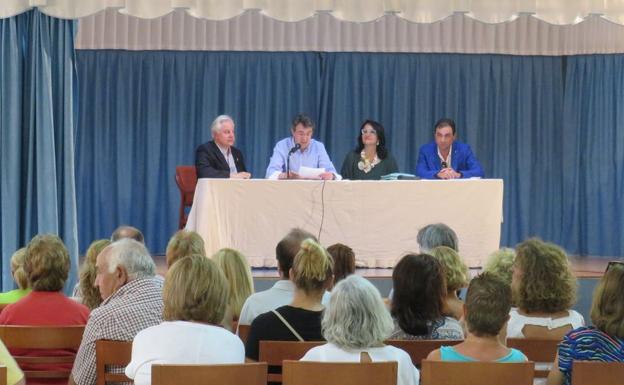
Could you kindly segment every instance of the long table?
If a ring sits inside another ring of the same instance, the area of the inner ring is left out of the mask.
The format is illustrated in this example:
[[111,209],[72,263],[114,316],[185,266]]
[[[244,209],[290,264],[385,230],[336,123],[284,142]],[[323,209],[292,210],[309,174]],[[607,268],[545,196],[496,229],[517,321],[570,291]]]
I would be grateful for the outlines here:
[[359,264],[368,267],[393,267],[404,254],[418,251],[416,236],[419,229],[428,224],[442,222],[454,229],[459,239],[459,253],[470,267],[482,266],[489,254],[499,248],[502,218],[503,180],[497,179],[390,181],[332,181],[199,179],[186,228],[198,232],[204,239],[207,256],[226,246],[243,252],[252,267],[276,267],[275,246],[292,227],[300,227],[316,235],[326,247],[338,242],[346,244],[354,249]]

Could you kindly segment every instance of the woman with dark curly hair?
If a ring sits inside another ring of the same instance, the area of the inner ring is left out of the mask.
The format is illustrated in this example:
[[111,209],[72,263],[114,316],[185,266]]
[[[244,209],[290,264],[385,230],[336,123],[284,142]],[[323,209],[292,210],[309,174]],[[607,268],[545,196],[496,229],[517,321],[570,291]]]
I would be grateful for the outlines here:
[[512,290],[514,303],[518,308],[512,308],[507,330],[507,337],[514,338],[527,338],[560,339],[570,330],[584,325],[584,320],[582,315],[571,309],[576,300],[577,281],[571,270],[567,256],[561,247],[533,238],[519,244],[516,248],[516,258],[513,266],[512,283]]
[[446,296],[446,282],[442,265],[436,258],[427,254],[408,254],[401,259],[394,269],[393,274],[394,291],[391,304],[391,313],[394,320],[395,327],[390,339],[463,339],[463,329],[457,320],[443,315],[444,300]]
[[398,167],[394,158],[388,151],[386,147],[385,130],[381,124],[372,120],[366,120],[360,128],[358,139],[358,143],[354,151],[350,151],[346,156],[343,162],[341,172],[343,179],[360,180],[378,180],[384,175],[397,172]]

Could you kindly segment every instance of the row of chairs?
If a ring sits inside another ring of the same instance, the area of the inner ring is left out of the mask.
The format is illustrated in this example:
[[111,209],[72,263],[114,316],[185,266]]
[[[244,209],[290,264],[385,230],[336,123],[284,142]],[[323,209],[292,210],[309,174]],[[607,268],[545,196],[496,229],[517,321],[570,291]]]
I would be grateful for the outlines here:
[[[84,330],[84,326],[45,327],[31,326],[0,326],[0,338],[9,349],[63,349],[78,350]],[[310,349],[323,343],[319,342],[260,341],[260,361],[264,363],[263,381],[291,383],[299,371],[307,372],[310,363],[295,363]],[[104,385],[108,383],[131,381],[120,371],[119,373],[109,370],[112,366],[125,367],[131,358],[131,342],[101,340],[96,342],[97,385]],[[444,366],[458,363],[429,362],[424,359],[433,350],[443,345],[453,345],[461,341],[428,340],[410,341],[395,340],[386,342],[408,352],[414,364],[422,369],[423,384],[435,384],[436,375],[454,375],[452,369]],[[509,339],[507,344],[524,352],[531,361],[529,375],[519,377],[545,377],[548,372],[544,370],[534,370],[533,362],[553,362],[558,342],[549,340]],[[608,364],[611,370],[620,370],[619,376],[600,367],[600,363],[575,363],[574,375],[578,383],[583,384],[585,369],[581,367],[587,365],[589,371],[597,370],[597,374],[590,374],[588,383],[610,385],[609,379],[624,379],[624,364]],[[76,356],[70,354],[50,357],[16,356],[17,364],[65,364],[70,366]],[[472,378],[468,375],[473,369],[477,376],[485,370],[502,370],[506,372],[512,372],[516,366],[505,364],[498,369],[498,365],[488,369],[486,363],[472,363],[470,367],[457,366],[462,378],[467,379]],[[25,371],[27,379],[42,378],[68,378],[69,370],[49,371]],[[208,370],[213,366],[197,365],[184,365],[188,370],[188,377],[197,371]],[[266,373],[266,365],[279,367],[283,366],[283,374]],[[233,365],[214,366],[218,376],[227,376],[223,372]],[[256,373],[263,370],[261,365],[254,365],[242,372]],[[156,370],[167,372],[169,365],[163,365]],[[165,381],[169,374],[165,373],[160,376],[158,381]],[[316,369],[317,373],[324,373],[323,380],[327,380],[326,371]],[[518,365],[520,372],[526,371],[527,365]],[[597,381],[599,374],[608,376]],[[504,378],[503,374],[489,377]],[[293,369],[287,369],[287,365],[282,363],[288,363]],[[309,374],[306,378],[312,378],[314,374]],[[515,384],[511,382],[504,382],[508,385]],[[345,364],[336,368],[349,366]],[[578,364],[581,368],[576,370]]]

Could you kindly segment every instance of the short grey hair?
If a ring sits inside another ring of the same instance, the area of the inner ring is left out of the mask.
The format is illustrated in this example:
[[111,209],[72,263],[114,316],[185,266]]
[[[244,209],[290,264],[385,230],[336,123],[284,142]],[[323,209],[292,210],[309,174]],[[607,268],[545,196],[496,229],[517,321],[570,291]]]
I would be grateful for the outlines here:
[[224,122],[229,121],[234,125],[234,123],[233,118],[228,115],[219,115],[212,123],[210,127],[211,127],[211,132],[213,136],[220,131]]
[[369,281],[357,275],[351,275],[337,283],[332,291],[330,302],[323,315],[322,324],[323,335],[327,341],[334,344],[343,349],[359,349],[383,346],[383,342],[390,336],[394,328],[393,321],[389,312],[386,308],[379,292]]
[[130,280],[155,277],[156,266],[146,247],[142,244],[132,239],[124,238],[113,243],[107,247],[109,251],[108,266],[111,273],[119,266],[123,266]]
[[315,128],[314,121],[307,115],[303,114],[300,114],[296,115],[291,124],[291,131],[294,131],[297,125],[301,124],[306,128],[310,128],[314,129]]
[[448,225],[441,223],[437,223],[435,224],[430,224],[420,229],[417,235],[417,242],[419,245],[421,253],[427,253],[439,246],[446,246],[458,252],[458,239],[456,234]]

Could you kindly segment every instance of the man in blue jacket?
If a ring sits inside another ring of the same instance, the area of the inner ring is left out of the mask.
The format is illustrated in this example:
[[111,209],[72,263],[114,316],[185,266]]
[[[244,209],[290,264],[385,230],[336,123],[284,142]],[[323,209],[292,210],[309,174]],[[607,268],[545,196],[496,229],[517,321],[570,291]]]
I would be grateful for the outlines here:
[[439,120],[434,127],[434,141],[420,147],[416,173],[420,178],[427,179],[451,179],[477,177],[484,177],[483,171],[479,162],[473,153],[469,145],[456,141],[456,131],[455,122],[451,119],[445,118]]

